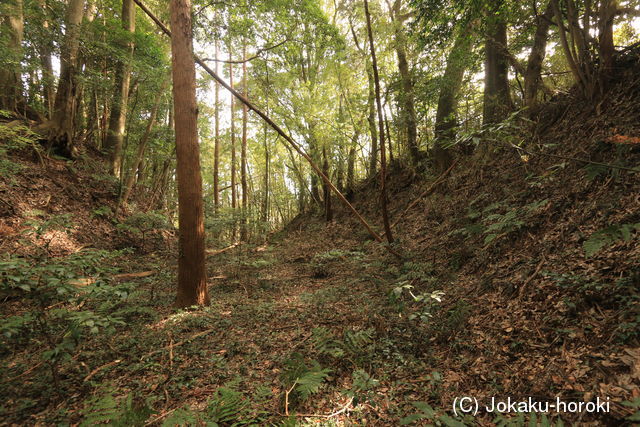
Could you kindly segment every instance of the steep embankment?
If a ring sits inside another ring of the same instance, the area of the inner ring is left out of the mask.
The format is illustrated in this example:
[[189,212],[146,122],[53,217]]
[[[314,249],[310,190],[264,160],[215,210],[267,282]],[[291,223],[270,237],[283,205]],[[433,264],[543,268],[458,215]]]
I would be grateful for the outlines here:
[[[41,239],[32,239],[35,244],[46,244],[51,255],[65,255],[85,247],[110,248],[114,247],[115,228],[110,218],[117,199],[117,181],[107,174],[101,161],[87,157],[73,163],[68,161],[50,158],[44,163],[39,162],[37,155],[30,145],[18,151],[13,151],[8,158],[2,159],[3,173],[0,184],[0,252],[10,253],[26,249],[20,240],[26,237],[24,232],[36,224],[40,226],[45,222],[52,219],[57,222],[47,229]],[[20,135],[21,131],[17,129],[16,134]]]
[[[596,104],[578,103],[572,96],[561,96],[544,107],[536,124],[531,130],[511,130],[481,136],[492,148],[491,155],[461,158],[446,181],[406,213],[394,231],[398,249],[409,261],[397,266],[389,256],[381,269],[388,292],[395,286],[412,285],[415,296],[443,290],[442,301],[430,300],[429,314],[424,323],[387,318],[386,334],[396,340],[403,335],[403,354],[411,353],[426,364],[424,375],[436,370],[439,380],[413,372],[409,395],[449,411],[455,397],[464,396],[548,400],[590,401],[598,397],[612,400],[609,414],[566,414],[564,420],[618,424],[634,411],[620,403],[640,397],[640,238],[640,181],[637,173],[627,170],[640,165],[640,103],[640,70],[636,61],[614,85],[609,95]],[[434,181],[399,172],[391,172],[388,183],[393,221]],[[376,182],[356,191],[355,204],[369,218],[379,218]],[[359,227],[344,210],[336,219],[346,233]],[[406,310],[419,312],[425,304],[405,300]],[[530,155],[511,148],[508,143],[524,143]],[[291,228],[304,228],[308,218],[300,218]],[[397,365],[382,374],[397,379]],[[374,273],[369,279],[372,286],[378,279]],[[381,248],[374,252],[386,256]]]

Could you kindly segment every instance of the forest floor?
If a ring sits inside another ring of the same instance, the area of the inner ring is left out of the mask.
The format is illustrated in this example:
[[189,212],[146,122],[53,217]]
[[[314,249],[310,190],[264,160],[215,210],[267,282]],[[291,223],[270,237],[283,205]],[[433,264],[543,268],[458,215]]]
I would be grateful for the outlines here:
[[[451,425],[523,425],[532,415],[486,413],[481,407],[477,416],[455,417],[451,410],[456,397],[477,398],[483,407],[495,399],[579,402],[608,401],[607,412],[550,413],[549,420],[584,425],[632,425],[640,400],[640,179],[630,169],[640,164],[639,122],[640,73],[615,85],[611,96],[597,105],[577,105],[567,97],[548,104],[535,128],[499,134],[500,141],[516,143],[526,137],[532,150],[546,153],[528,157],[506,146],[496,146],[490,158],[462,157],[445,180],[422,198],[437,177],[392,165],[389,177],[390,205],[399,259],[372,240],[343,208],[337,207],[334,221],[326,224],[319,215],[303,214],[265,243],[245,244],[207,258],[211,307],[176,312],[172,307],[176,276],[175,236],[169,231],[140,232],[140,223],[111,220],[116,187],[90,158],[72,163],[50,158],[44,167],[24,152],[0,164],[9,172],[0,179],[0,236],[3,330],[0,352],[0,423],[9,425],[110,422],[117,425],[192,425],[204,421],[225,425],[398,425],[399,421]],[[368,218],[379,218],[375,178],[353,193],[354,204]]]

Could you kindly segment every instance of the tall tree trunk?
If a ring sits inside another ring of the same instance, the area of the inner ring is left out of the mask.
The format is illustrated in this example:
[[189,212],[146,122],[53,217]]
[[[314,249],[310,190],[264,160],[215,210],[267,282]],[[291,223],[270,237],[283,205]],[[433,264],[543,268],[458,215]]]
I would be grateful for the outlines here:
[[1,18],[2,26],[7,29],[2,32],[8,34],[6,45],[7,52],[10,56],[10,63],[3,64],[0,68],[0,109],[18,112],[18,106],[23,100],[21,76],[22,47],[22,43],[24,35],[24,25],[23,0],[8,0],[3,8],[4,15]]
[[[126,120],[131,72],[131,67],[130,62],[132,58],[134,46],[133,42],[127,42],[125,47],[128,52],[127,60],[117,62],[115,77],[115,90],[112,105],[106,142],[106,148],[109,150],[111,158],[111,171],[114,176],[120,176],[122,159],[122,154]],[[123,29],[131,33],[135,33],[135,6],[132,0],[122,0],[122,25]]]
[[532,48],[528,58],[527,66],[524,77],[524,104],[529,110],[530,115],[534,115],[537,105],[537,97],[538,91],[541,81],[541,73],[542,65],[545,55],[550,23],[554,13],[551,1],[549,1],[543,15],[536,16],[537,24]]
[[[214,81],[215,89],[215,98],[214,115],[215,129],[214,150],[213,179],[214,205],[214,210],[216,214],[219,212],[220,206],[219,170],[220,160],[220,156],[219,109],[219,84]],[[216,36],[215,43],[215,69],[216,73],[219,73],[218,59],[219,53],[219,43]]]
[[[231,97],[230,106],[230,122],[231,144],[231,206],[234,210],[237,207],[236,202],[237,198],[236,191],[236,155],[235,132],[235,120],[234,97]],[[233,77],[233,65],[230,53],[229,60],[229,64],[230,84],[232,88],[234,84]],[[231,52],[231,44],[229,44],[229,52]]]
[[[84,79],[79,79],[77,83],[77,87],[75,95],[76,115],[75,122],[78,129],[84,130],[84,134],[82,136],[82,140],[85,141],[87,136],[91,131],[90,127],[87,124],[87,111],[84,92]],[[86,7],[84,13],[83,20],[85,23],[89,23],[93,22],[97,8],[96,2],[92,0],[87,0]],[[81,50],[78,59],[78,67],[79,73],[83,73],[86,65],[86,55],[83,55]]]
[[364,4],[371,57],[372,68],[374,77],[376,102],[378,113],[378,117],[380,144],[380,158],[381,162],[380,175],[380,180],[381,184],[380,193],[381,207],[385,232],[386,237],[389,243],[393,243],[393,238],[388,215],[386,185],[386,168],[384,128],[384,124],[381,100],[379,78],[374,43],[371,23],[371,19],[368,6],[368,0],[364,0]]
[[506,53],[507,45],[507,29],[504,14],[499,11],[503,2],[501,1],[494,6],[489,14],[487,21],[487,32],[485,46],[485,80],[483,106],[483,124],[489,124],[498,123],[506,118],[513,108],[510,93],[508,78],[508,72],[509,60]]
[[378,137],[375,120],[375,116],[376,112],[375,107],[375,86],[373,72],[370,65],[370,61],[367,61],[366,65],[367,69],[368,87],[368,97],[367,101],[368,107],[368,115],[367,119],[368,123],[371,142],[371,151],[369,159],[369,176],[374,176],[377,170],[378,156]]
[[401,80],[402,89],[399,94],[400,115],[399,113],[400,126],[406,129],[406,142],[412,162],[416,164],[420,161],[420,156],[417,139],[417,121],[414,100],[414,87],[406,52],[407,39],[403,29],[403,21],[400,17],[401,10],[401,0],[395,0],[391,16],[393,20],[395,40],[394,44],[398,61],[398,68]]
[[598,12],[598,24],[599,36],[598,49],[599,59],[598,80],[601,95],[607,88],[607,85],[613,71],[613,63],[615,50],[614,45],[613,33],[614,25],[614,20],[617,10],[617,0],[601,0],[600,4],[600,8]]
[[[54,86],[54,79],[51,56],[53,49],[52,39],[46,38],[42,40],[38,46],[38,53],[42,67],[42,84],[43,96],[47,118],[51,119],[53,112],[55,94],[53,84]],[[43,29],[48,32],[50,26],[48,16],[47,5],[45,0],[38,0],[38,5],[42,10],[45,17],[43,18],[42,25]]]
[[[241,165],[241,177],[242,199],[241,237],[241,241],[247,241],[248,235],[247,231],[248,199],[247,176],[247,132],[248,110],[246,104],[243,104],[242,127]],[[246,41],[243,40],[243,62],[242,67],[243,77],[243,94],[248,100],[248,85],[247,78],[246,55]]]
[[450,151],[446,146],[447,141],[454,140],[456,135],[457,117],[456,112],[458,95],[463,81],[464,73],[467,67],[468,57],[471,52],[473,38],[469,36],[468,31],[472,29],[470,24],[458,35],[452,49],[449,53],[445,70],[440,86],[435,126],[435,134],[436,138],[433,146],[432,153],[436,167],[440,172],[444,172],[450,165],[453,159]]
[[[266,224],[269,219],[269,204],[270,182],[270,154],[268,140],[267,124],[265,122],[264,127],[264,137],[263,144],[265,155],[264,193],[263,195],[262,210],[262,216],[261,220]],[[266,111],[268,115],[268,107]]]
[[175,306],[186,307],[193,305],[208,305],[210,301],[206,281],[205,256],[204,217],[197,127],[196,80],[192,41],[191,6],[190,0],[171,0],[170,4],[172,36],[171,40],[172,52],[173,93],[174,101],[177,166],[179,217],[179,248],[178,285]]
[[75,135],[75,125],[74,121],[76,109],[77,67],[80,36],[80,27],[83,16],[84,0],[70,0],[67,7],[65,22],[65,35],[60,57],[60,73],[54,106],[54,111],[50,127],[49,142],[51,146],[57,148],[61,154],[70,157],[75,157],[77,153],[74,139]]

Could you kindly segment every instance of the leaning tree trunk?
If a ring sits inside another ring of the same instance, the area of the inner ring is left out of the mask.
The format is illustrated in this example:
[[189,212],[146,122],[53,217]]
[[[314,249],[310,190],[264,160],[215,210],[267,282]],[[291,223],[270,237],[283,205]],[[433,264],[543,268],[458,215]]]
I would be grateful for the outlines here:
[[[504,120],[513,109],[510,93],[508,78],[508,71],[509,61],[506,53],[507,45],[507,30],[506,23],[502,15],[490,13],[487,22],[487,32],[485,46],[485,81],[483,105],[483,124],[491,124],[498,123]],[[500,6],[500,3],[495,7],[496,11]]]
[[2,11],[1,21],[4,28],[7,28],[2,33],[8,33],[6,44],[6,50],[10,58],[10,62],[3,64],[0,68],[0,109],[17,112],[18,106],[22,101],[22,88],[20,66],[22,59],[22,44],[24,33],[24,25],[23,4],[23,0],[13,0],[7,2]]
[[55,99],[53,116],[50,123],[49,142],[50,146],[57,149],[61,154],[70,157],[76,157],[77,151],[74,139],[75,135],[75,125],[77,77],[77,67],[80,36],[80,27],[83,16],[84,0],[70,0],[67,8],[65,22],[66,29],[60,57],[60,75]]
[[381,184],[380,193],[381,206],[385,235],[389,243],[393,243],[393,238],[388,215],[386,185],[386,168],[384,128],[384,124],[381,100],[379,78],[375,50],[371,23],[371,19],[368,6],[368,1],[364,0],[364,4],[369,42],[371,55],[371,61],[374,78],[375,88],[375,93],[378,116],[379,132],[380,143],[379,141],[381,166],[380,171],[380,180]]
[[524,77],[524,105],[528,108],[530,117],[534,114],[537,106],[537,97],[538,91],[541,81],[541,74],[542,64],[545,56],[550,24],[554,14],[551,1],[550,0],[543,15],[536,16],[537,24],[532,48],[528,58],[527,66]]
[[179,246],[178,285],[175,306],[186,307],[194,305],[208,305],[210,301],[207,287],[205,263],[204,217],[197,126],[196,82],[195,65],[193,58],[191,10],[191,0],[171,0],[170,4],[172,36],[171,40],[172,52],[173,94],[174,99],[179,215]]
[[[125,47],[128,52],[128,59],[117,62],[115,78],[116,83],[109,122],[109,128],[107,133],[106,146],[110,153],[111,159],[111,170],[113,175],[119,177],[122,159],[122,153],[126,119],[131,72],[131,67],[130,62],[132,58],[134,46],[132,42],[127,42]],[[122,26],[124,30],[134,34],[135,31],[135,6],[132,0],[123,0],[122,5]]]
[[456,138],[455,129],[457,125],[457,117],[456,113],[458,96],[463,81],[464,73],[467,67],[468,57],[471,53],[473,37],[469,37],[470,24],[457,37],[453,47],[448,56],[445,71],[441,83],[435,125],[435,134],[436,138],[433,146],[432,153],[436,167],[440,172],[444,172],[451,165],[453,158],[451,153],[447,146],[447,142]]

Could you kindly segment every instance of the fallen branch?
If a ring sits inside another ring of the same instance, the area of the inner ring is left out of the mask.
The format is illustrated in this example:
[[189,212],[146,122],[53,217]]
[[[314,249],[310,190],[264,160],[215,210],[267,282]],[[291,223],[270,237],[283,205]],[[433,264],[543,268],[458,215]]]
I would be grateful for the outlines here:
[[[402,259],[402,257],[398,252],[389,245],[384,243],[383,239],[369,224],[330,180],[315,163],[307,153],[281,128],[263,112],[254,105],[244,96],[233,88],[213,71],[207,64],[194,54],[194,61],[199,65],[215,80],[235,97],[259,116],[274,130],[300,155],[305,159],[316,173],[335,194],[340,200],[356,217],[374,239],[380,243],[392,254]],[[171,37],[171,31],[139,0],[133,0],[158,26],[167,36]]]
[[455,166],[457,162],[457,160],[443,173],[422,193],[411,203],[405,209],[394,221],[391,225],[391,228],[394,228],[403,217],[409,211],[422,199],[432,193],[435,189],[447,176],[450,172]]
[[289,416],[289,410],[288,412],[289,402],[289,396],[292,391],[297,383],[297,378],[293,385],[292,385],[290,389],[285,392],[285,415],[288,416]]
[[120,279],[138,278],[147,277],[155,274],[155,271],[143,271],[145,272],[129,273],[125,273],[114,275],[113,278]]
[[166,411],[162,413],[156,417],[144,423],[146,424],[143,425],[147,426],[155,423],[166,417],[180,408],[173,408],[172,410]]
[[342,413],[347,411],[351,405],[353,401],[353,398],[350,398],[344,406],[340,409],[330,414],[295,414],[295,416],[300,417],[305,417],[326,418],[331,418],[341,414]]
[[[153,271],[143,271],[145,272],[129,273],[124,273],[113,275],[112,278],[117,279],[122,279],[141,278],[150,276],[156,273]],[[69,284],[78,288],[88,286],[93,284],[97,279],[93,277],[87,277],[85,278],[80,278],[69,280]]]
[[211,256],[220,254],[230,250],[240,245],[240,243],[235,243],[225,248],[219,250],[215,250],[209,249],[204,252],[206,252],[206,256]]
[[113,361],[94,369],[94,370],[89,373],[83,380],[83,383],[87,381],[100,371],[116,365],[122,362],[121,358]]
[[16,376],[6,380],[2,381],[2,383],[8,383],[27,375],[32,372],[44,363],[44,361],[42,361],[30,368],[24,372]]
[[527,286],[538,274],[540,271],[546,259],[544,255],[534,271],[526,280],[522,285],[519,291],[519,295],[520,299],[522,297]]
[[155,350],[142,356],[140,360],[143,360],[153,355],[160,353],[164,351],[171,350],[176,347],[180,346],[193,340],[212,333],[216,329],[211,329],[198,333],[186,339],[174,344],[172,343],[169,345],[157,350]]

